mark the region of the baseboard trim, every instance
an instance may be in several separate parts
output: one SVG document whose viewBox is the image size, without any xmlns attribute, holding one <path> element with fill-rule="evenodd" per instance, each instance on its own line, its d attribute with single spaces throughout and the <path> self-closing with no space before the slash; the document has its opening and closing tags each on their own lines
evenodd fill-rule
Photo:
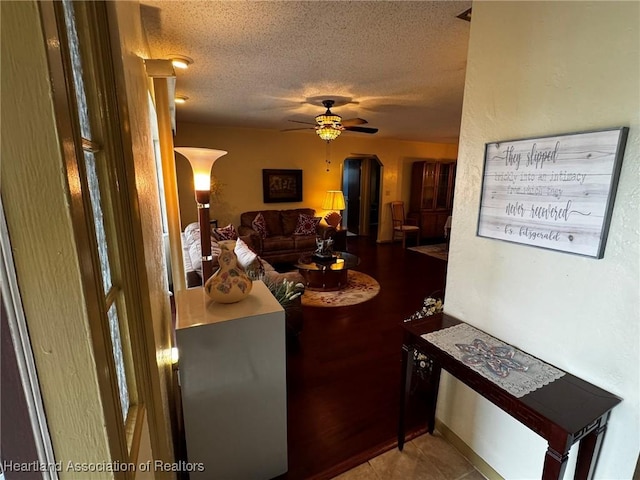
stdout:
<svg viewBox="0 0 640 480">
<path fill-rule="evenodd" d="M 459 437 L 443 423 L 439 419 L 435 419 L 435 427 L 449 443 L 453 445 L 462 455 L 466 457 L 473 466 L 484 476 L 489 480 L 505 480 L 486 462 Z"/>
</svg>

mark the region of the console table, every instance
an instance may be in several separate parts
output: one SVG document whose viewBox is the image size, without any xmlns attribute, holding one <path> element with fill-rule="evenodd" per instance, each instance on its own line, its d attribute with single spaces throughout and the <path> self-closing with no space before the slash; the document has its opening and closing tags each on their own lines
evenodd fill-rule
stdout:
<svg viewBox="0 0 640 480">
<path fill-rule="evenodd" d="M 569 450 L 574 443 L 580 442 L 574 479 L 591 479 L 594 471 L 610 412 L 620 402 L 620 398 L 606 391 L 568 373 L 556 380 L 521 397 L 517 398 L 432 343 L 424 339 L 422 335 L 464 323 L 446 314 L 439 314 L 422 319 L 403 323 L 404 337 L 402 349 L 402 374 L 401 397 L 398 438 L 398 448 L 402 450 L 405 439 L 405 414 L 408 404 L 414 361 L 414 350 L 427 356 L 427 427 L 429 434 L 434 432 L 435 414 L 441 368 L 445 370 L 548 441 L 548 447 L 544 460 L 542 480 L 561 479 L 566 468 Z"/>
</svg>

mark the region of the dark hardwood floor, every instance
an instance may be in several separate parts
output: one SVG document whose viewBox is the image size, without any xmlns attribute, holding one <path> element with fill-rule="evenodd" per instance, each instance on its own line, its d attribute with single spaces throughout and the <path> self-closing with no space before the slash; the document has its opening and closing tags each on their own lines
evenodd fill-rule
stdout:
<svg viewBox="0 0 640 480">
<path fill-rule="evenodd" d="M 402 335 L 399 326 L 402 320 L 421 307 L 423 298 L 435 292 L 443 296 L 447 262 L 419 253 L 402 249 L 401 244 L 377 244 L 367 237 L 348 237 L 348 250 L 362 258 L 357 269 L 377 279 L 382 289 L 374 299 L 358 305 L 328 308 L 304 307 L 304 328 L 297 342 L 289 345 L 287 359 L 289 471 L 279 479 L 286 480 L 331 478 L 395 446 L 398 416 Z M 424 431 L 425 420 L 424 409 L 414 408 L 409 420 L 415 434 Z"/>
</svg>

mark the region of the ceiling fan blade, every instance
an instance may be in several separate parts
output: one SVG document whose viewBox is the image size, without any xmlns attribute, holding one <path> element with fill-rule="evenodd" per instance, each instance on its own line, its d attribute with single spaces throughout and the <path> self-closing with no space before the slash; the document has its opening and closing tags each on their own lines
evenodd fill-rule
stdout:
<svg viewBox="0 0 640 480">
<path fill-rule="evenodd" d="M 346 125 L 345 130 L 350 131 L 359 132 L 361 133 L 374 134 L 378 132 L 377 128 L 366 127 L 352 126 L 347 126 Z"/>
<path fill-rule="evenodd" d="M 309 122 L 303 121 L 293 120 L 289 119 L 288 121 L 290 122 L 306 124 L 311 125 L 315 125 L 317 124 Z"/>
<path fill-rule="evenodd" d="M 367 120 L 360 118 L 349 118 L 351 119 L 346 119 L 341 122 L 343 126 L 347 127 L 348 126 L 353 126 L 367 124 L 368 122 Z"/>
<path fill-rule="evenodd" d="M 315 127 L 303 127 L 299 128 L 294 128 L 279 130 L 282 132 L 292 131 L 303 130 L 315 130 Z"/>
</svg>

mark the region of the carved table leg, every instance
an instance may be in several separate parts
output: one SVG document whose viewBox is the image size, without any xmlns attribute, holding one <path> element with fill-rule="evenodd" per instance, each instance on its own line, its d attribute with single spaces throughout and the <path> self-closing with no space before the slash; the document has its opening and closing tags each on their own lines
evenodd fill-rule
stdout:
<svg viewBox="0 0 640 480">
<path fill-rule="evenodd" d="M 400 395 L 398 435 L 398 449 L 402 451 L 405 441 L 405 417 L 408 406 L 410 393 L 413 365 L 413 349 L 407 345 L 402 345 L 402 352 L 401 383 Z M 408 358 L 411 354 L 411 359 Z"/>
<path fill-rule="evenodd" d="M 542 476 L 542 480 L 559 480 L 563 478 L 566 469 L 568 458 L 568 452 L 561 454 L 557 452 L 549 446 L 546 453 Z"/>
<path fill-rule="evenodd" d="M 606 428 L 608 414 L 601 419 L 602 425 L 596 428 L 580 440 L 577 458 L 577 462 L 574 480 L 592 480 L 596 464 Z"/>
</svg>

